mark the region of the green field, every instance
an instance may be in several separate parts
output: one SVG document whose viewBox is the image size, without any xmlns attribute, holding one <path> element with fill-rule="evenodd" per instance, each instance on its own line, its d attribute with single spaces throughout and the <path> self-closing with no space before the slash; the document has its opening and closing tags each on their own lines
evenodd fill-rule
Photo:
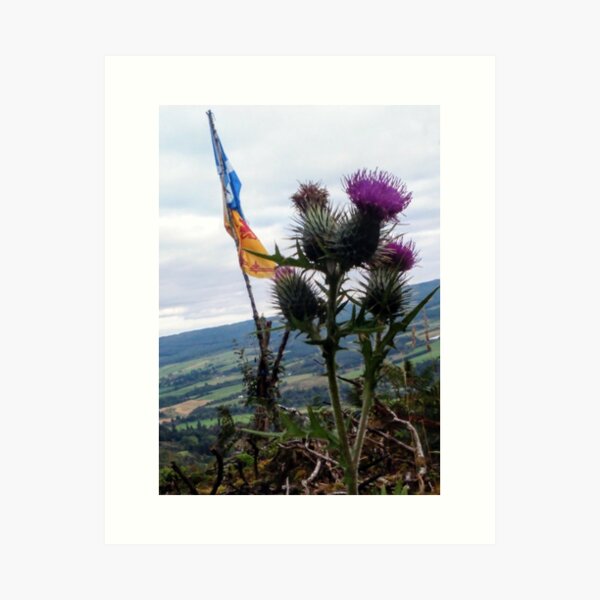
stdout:
<svg viewBox="0 0 600 600">
<path fill-rule="evenodd" d="M 211 427 L 217 424 L 218 420 L 217 418 L 206 418 L 208 419 L 195 420 L 183 423 L 176 425 L 176 429 L 180 431 L 188 429 L 194 429 L 198 423 L 205 427 Z M 254 415 L 248 414 L 244 414 L 242 415 L 233 415 L 234 422 L 244 424 L 250 422 Z"/>
<path fill-rule="evenodd" d="M 202 391 L 203 384 L 195 384 L 161 392 L 161 396 L 166 395 L 184 398 L 183 396 L 195 390 L 199 393 L 193 397 L 207 401 L 206 405 L 200 408 L 200 412 L 196 411 L 196 416 L 175 424 L 178 431 L 196 427 L 197 422 L 206 427 L 211 427 L 218 423 L 214 411 L 217 407 L 241 407 L 245 399 L 239 397 L 244 393 L 241 371 L 221 376 L 218 371 L 230 368 L 236 364 L 236 357 L 233 353 L 221 353 L 221 354 L 211 358 L 172 365 L 164 368 L 167 374 L 176 374 L 200 368 L 205 365 L 212 370 L 210 377 L 206 379 L 207 385 L 220 386 L 207 392 Z M 281 388 L 284 403 L 286 394 L 293 390 L 310 390 L 316 388 L 322 388 L 324 398 L 327 394 L 325 376 L 320 372 L 296 372 L 292 375 L 284 376 L 281 382 Z M 417 336 L 417 348 L 410 347 L 407 352 L 390 355 L 389 359 L 394 363 L 399 364 L 408 358 L 415 366 L 440 357 L 440 339 L 430 342 L 431 352 L 426 350 L 425 342 L 422 336 Z M 341 369 L 340 375 L 348 379 L 359 377 L 362 373 L 362 368 Z M 233 419 L 239 423 L 247 423 L 252 418 L 252 414 L 234 414 Z M 302 361 L 290 361 L 287 369 L 292 372 L 302 367 Z M 212 409 L 207 418 L 198 418 L 205 409 Z M 318 370 L 318 365 L 313 366 Z"/>
<path fill-rule="evenodd" d="M 231 369 L 236 363 L 237 358 L 232 352 L 219 354 L 209 358 L 170 365 L 161 369 L 161 376 L 181 374 L 205 367 L 211 371 L 202 383 L 178 387 L 171 387 L 161 390 L 160 397 L 181 398 L 181 402 L 191 399 L 200 399 L 208 401 L 204 408 L 229 407 L 237 405 L 243 400 L 239 397 L 244 393 L 241 371 L 224 375 L 218 374 L 223 370 Z M 302 361 L 290 361 L 286 369 L 295 373 L 282 377 L 281 388 L 283 394 L 292 390 L 308 390 L 314 388 L 323 388 L 325 394 L 326 382 L 321 372 L 293 372 L 302 366 Z M 390 360 L 397 364 L 408 358 L 415 366 L 440 357 L 440 339 L 430 342 L 431 351 L 427 352 L 424 340 L 417 336 L 417 347 L 402 353 L 395 353 L 389 356 Z M 349 379 L 360 377 L 363 368 L 341 369 L 340 375 Z M 203 424 L 216 422 L 216 418 L 200 419 Z M 204 390 L 205 383 L 211 386 L 219 386 L 208 391 Z M 313 366 L 318 370 L 318 365 Z"/>
<path fill-rule="evenodd" d="M 216 354 L 207 358 L 195 359 L 183 362 L 160 367 L 159 374 L 160 378 L 170 375 L 187 373 L 196 369 L 207 369 L 214 368 L 218 373 L 237 366 L 237 358 L 232 349 L 231 350 Z"/>
</svg>

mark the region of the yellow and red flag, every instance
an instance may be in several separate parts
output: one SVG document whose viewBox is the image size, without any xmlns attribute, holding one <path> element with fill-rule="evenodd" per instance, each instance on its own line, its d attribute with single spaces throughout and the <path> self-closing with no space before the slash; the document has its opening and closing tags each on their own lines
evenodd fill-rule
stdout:
<svg viewBox="0 0 600 600">
<path fill-rule="evenodd" d="M 240 265 L 245 274 L 260 278 L 269 278 L 273 276 L 276 264 L 269 260 L 250 254 L 248 250 L 262 254 L 269 254 L 260 241 L 250 228 L 242 212 L 240 201 L 241 182 L 223 150 L 222 146 L 214 125 L 212 113 L 210 110 L 208 114 L 211 131 L 211 136 L 216 163 L 223 190 L 223 205 L 225 229 L 234 240 L 238 251 Z"/>
</svg>

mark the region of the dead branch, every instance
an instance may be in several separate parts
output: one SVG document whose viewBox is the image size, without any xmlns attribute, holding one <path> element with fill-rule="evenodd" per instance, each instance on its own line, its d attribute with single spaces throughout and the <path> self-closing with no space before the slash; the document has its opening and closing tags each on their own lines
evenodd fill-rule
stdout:
<svg viewBox="0 0 600 600">
<path fill-rule="evenodd" d="M 378 447 L 381 449 L 385 450 L 385 447 L 384 443 L 368 436 L 365 436 L 365 440 Z"/>
<path fill-rule="evenodd" d="M 175 472 L 186 485 L 191 495 L 199 495 L 199 494 L 195 487 L 189 478 L 185 475 L 177 464 L 173 460 L 170 465 Z"/>
<path fill-rule="evenodd" d="M 389 441 L 394 443 L 413 453 L 415 452 L 415 448 L 405 443 L 382 431 L 374 428 L 367 428 L 367 432 L 378 435 Z"/>
<path fill-rule="evenodd" d="M 318 475 L 320 470 L 323 463 L 321 459 L 318 459 L 315 468 L 308 478 L 301 482 L 305 490 L 307 495 L 310 495 L 310 490 L 309 485 Z"/>
<path fill-rule="evenodd" d="M 284 351 L 287 344 L 290 333 L 290 328 L 286 327 L 279 347 L 277 355 L 272 368 L 271 383 L 273 386 L 277 382 L 279 378 L 280 366 L 281 361 L 283 357 Z"/>
<path fill-rule="evenodd" d="M 314 450 L 308 446 L 308 443 L 304 444 L 300 442 L 291 441 L 284 443 L 278 443 L 278 447 L 285 449 L 298 449 L 306 451 L 310 455 L 312 455 L 318 458 L 333 464 L 339 467 L 339 463 L 335 460 Z"/>
<path fill-rule="evenodd" d="M 417 468 L 417 477 L 419 485 L 419 489 L 420 493 L 423 493 L 425 489 L 425 483 L 423 479 L 427 472 L 427 463 L 419 435 L 416 429 L 410 421 L 399 418 L 389 407 L 383 404 L 378 405 L 383 408 L 392 418 L 392 422 L 400 424 L 408 429 L 412 438 L 414 446 L 415 464 Z"/>
<path fill-rule="evenodd" d="M 386 470 L 379 472 L 372 476 L 359 483 L 358 487 L 360 491 L 364 490 L 367 486 L 379 479 L 384 475 L 386 474 Z"/>
<path fill-rule="evenodd" d="M 257 444 L 255 440 L 250 436 L 248 436 L 248 443 L 252 449 L 253 457 L 253 463 L 254 479 L 258 479 L 259 475 L 258 471 L 258 467 L 259 449 Z"/>
<path fill-rule="evenodd" d="M 286 412 L 290 413 L 296 416 L 301 416 L 303 417 L 302 413 L 298 410 L 294 408 L 289 407 L 285 407 L 285 406 L 281 404 L 277 404 L 278 408 Z"/>
<path fill-rule="evenodd" d="M 244 472 L 244 465 L 242 461 L 238 460 L 235 461 L 235 466 L 240 477 L 246 486 L 246 487 L 250 487 L 250 484 L 249 484 Z"/>
<path fill-rule="evenodd" d="M 224 465 L 223 456 L 221 452 L 215 448 L 211 448 L 210 451 L 215 457 L 217 462 L 217 473 L 215 481 L 211 490 L 210 495 L 215 495 L 218 489 L 222 482 L 224 474 Z"/>
</svg>

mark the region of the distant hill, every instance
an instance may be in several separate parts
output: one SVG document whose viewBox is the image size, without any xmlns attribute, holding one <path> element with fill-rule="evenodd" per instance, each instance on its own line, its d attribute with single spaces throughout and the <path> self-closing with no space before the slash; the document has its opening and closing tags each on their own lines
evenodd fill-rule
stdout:
<svg viewBox="0 0 600 600">
<path fill-rule="evenodd" d="M 159 363 L 161 367 L 214 355 L 232 350 L 235 341 L 241 347 L 255 344 L 254 332 L 255 326 L 253 319 L 231 324 L 161 337 L 159 341 Z M 440 281 L 438 279 L 430 281 L 412 285 L 412 301 L 416 304 L 436 287 L 440 285 Z M 433 323 L 439 323 L 440 307 L 440 293 L 438 292 L 428 303 L 426 309 L 428 319 Z M 313 353 L 315 348 L 304 344 L 294 344 L 295 355 Z M 274 332 L 271 345 L 276 348 L 281 332 Z M 273 317 L 273 328 L 281 325 L 277 318 Z"/>
<path fill-rule="evenodd" d="M 159 341 L 159 349 L 160 367 L 216 354 L 231 349 L 235 340 L 240 343 L 246 340 L 255 330 L 255 325 L 253 319 L 236 323 L 161 337 Z"/>
</svg>

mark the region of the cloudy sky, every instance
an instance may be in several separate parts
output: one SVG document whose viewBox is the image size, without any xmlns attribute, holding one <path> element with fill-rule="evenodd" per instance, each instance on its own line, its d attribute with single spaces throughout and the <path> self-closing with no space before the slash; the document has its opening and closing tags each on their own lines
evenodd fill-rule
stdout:
<svg viewBox="0 0 600 600">
<path fill-rule="evenodd" d="M 416 242 L 421 261 L 413 272 L 413 283 L 439 278 L 439 107 L 376 106 L 362 107 L 300 107 L 166 106 L 160 108 L 160 336 L 250 319 L 250 308 L 233 241 L 223 227 L 221 188 L 214 161 L 206 112 L 211 107 L 222 144 L 242 183 L 241 205 L 248 222 L 269 252 L 276 241 L 282 250 L 287 244 L 292 211 L 290 199 L 300 181 L 320 181 L 328 188 L 333 203 L 348 203 L 341 184 L 341 177 L 360 168 L 380 168 L 401 177 L 413 193 L 413 200 L 405 212 L 400 231 Z M 258 309 L 268 315 L 274 313 L 269 296 L 270 280 L 251 278 Z"/>
</svg>

